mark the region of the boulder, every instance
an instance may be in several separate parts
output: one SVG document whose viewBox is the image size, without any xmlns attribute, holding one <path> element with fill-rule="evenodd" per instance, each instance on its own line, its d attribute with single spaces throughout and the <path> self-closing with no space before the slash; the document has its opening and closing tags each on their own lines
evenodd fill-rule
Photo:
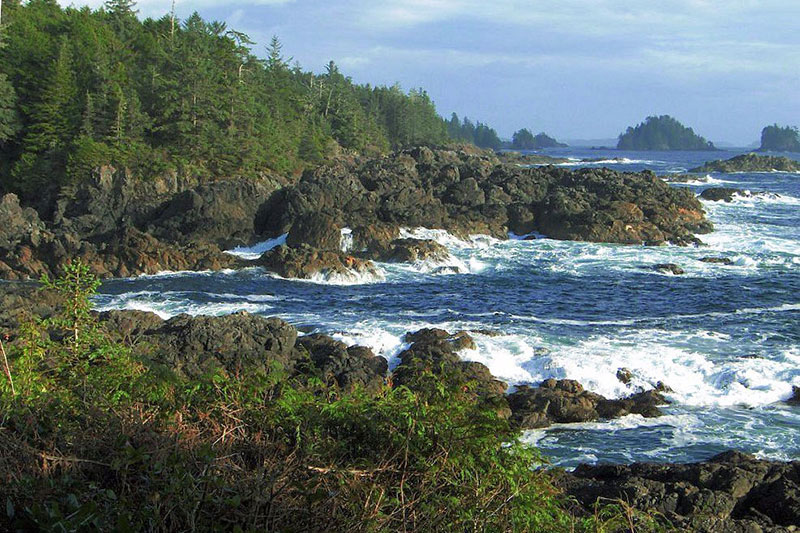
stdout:
<svg viewBox="0 0 800 533">
<path fill-rule="evenodd" d="M 584 508 L 587 515 L 591 514 L 598 499 L 609 501 L 621 499 L 638 511 L 662 514 L 676 529 L 709 533 L 732 531 L 773 532 L 787 532 L 800 523 L 800 462 L 784 463 L 761 460 L 743 453 L 730 451 L 718 455 L 707 461 L 689 464 L 580 465 L 572 473 L 562 472 L 557 483 Z"/>
<path fill-rule="evenodd" d="M 255 370 L 267 371 L 276 363 L 288 371 L 294 370 L 297 358 L 295 344 L 297 337 L 296 329 L 278 318 L 267 318 L 243 312 L 217 317 L 180 315 L 165 321 L 157 321 L 150 313 L 107 314 L 102 317 L 117 329 L 122 322 L 129 335 L 133 334 L 139 338 L 135 349 L 141 354 L 181 375 L 194 378 L 219 368 L 232 375 Z"/>
<path fill-rule="evenodd" d="M 667 403 L 666 399 L 656 391 L 642 392 L 619 400 L 609 400 L 600 395 L 584 390 L 579 382 L 567 379 L 559 380 L 547 379 L 537 387 L 523 385 L 518 387 L 515 392 L 507 397 L 512 412 L 511 421 L 517 426 L 524 429 L 530 429 L 546 427 L 554 423 L 588 422 L 602 418 L 615 418 L 631 414 L 638 414 L 649 417 L 659 416 L 662 412 L 656 407 Z"/>
<path fill-rule="evenodd" d="M 705 263 L 725 265 L 728 266 L 733 264 L 733 260 L 729 258 L 725 257 L 703 257 L 698 260 Z"/>
<path fill-rule="evenodd" d="M 682 275 L 686 273 L 681 267 L 676 264 L 672 263 L 661 263 L 656 265 L 642 267 L 642 268 L 651 270 L 663 273 L 667 273 L 675 275 Z"/>
<path fill-rule="evenodd" d="M 449 252 L 446 247 L 433 240 L 409 239 L 396 239 L 390 243 L 388 247 L 378 255 L 375 259 L 386 262 L 406 262 L 427 261 L 440 262 L 448 260 L 450 256 Z"/>
<path fill-rule="evenodd" d="M 338 251 L 319 250 L 306 245 L 301 245 L 298 247 L 280 246 L 266 252 L 258 259 L 251 263 L 260 266 L 285 278 L 310 279 L 318 275 L 326 278 L 335 277 L 353 278 L 363 276 L 369 276 L 375 279 L 380 278 L 380 273 L 371 261 L 360 259 L 346 253 Z"/>
<path fill-rule="evenodd" d="M 724 187 L 715 187 L 706 189 L 701 192 L 700 197 L 706 200 L 713 201 L 718 201 L 731 202 L 734 196 L 746 196 L 746 192 L 740 189 Z"/>
<path fill-rule="evenodd" d="M 423 386 L 420 380 L 426 372 L 445 376 L 449 383 L 463 387 L 463 391 L 474 398 L 492 403 L 501 415 L 508 416 L 508 408 L 503 396 L 507 385 L 494 377 L 486 366 L 480 363 L 462 360 L 457 352 L 464 349 L 475 349 L 475 344 L 471 336 L 465 332 L 459 332 L 453 335 L 441 329 L 430 328 L 407 334 L 405 340 L 412 345 L 398 355 L 400 362 L 391 374 L 394 386 L 406 386 L 415 389 Z"/>
<path fill-rule="evenodd" d="M 785 402 L 789 404 L 792 405 L 800 405 L 800 387 L 796 386 L 793 386 L 792 396 Z"/>
<path fill-rule="evenodd" d="M 298 218 L 293 224 L 288 234 L 286 242 L 288 246 L 297 248 L 303 245 L 307 245 L 313 248 L 326 251 L 341 251 L 341 228 L 338 226 L 333 218 L 324 214 L 318 213 L 316 214 L 306 214 Z"/>
<path fill-rule="evenodd" d="M 361 387 L 370 392 L 378 392 L 384 384 L 388 368 L 388 362 L 383 357 L 375 356 L 371 349 L 361 346 L 355 346 L 347 347 L 347 345 L 328 336 L 320 334 L 312 334 L 298 338 L 297 345 L 306 351 L 312 364 L 306 371 L 318 375 L 324 381 L 328 383 L 334 383 L 340 388 L 351 391 L 356 387 Z"/>
</svg>

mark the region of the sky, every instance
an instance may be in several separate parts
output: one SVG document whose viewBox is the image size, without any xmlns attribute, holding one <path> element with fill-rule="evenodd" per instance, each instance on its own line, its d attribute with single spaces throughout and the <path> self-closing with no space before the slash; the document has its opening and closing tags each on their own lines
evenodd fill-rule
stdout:
<svg viewBox="0 0 800 533">
<path fill-rule="evenodd" d="M 800 125 L 800 0 L 247 0 L 175 0 L 176 16 L 184 18 L 197 10 L 204 19 L 224 21 L 231 28 L 246 33 L 256 43 L 252 52 L 262 57 L 273 34 L 281 40 L 285 55 L 300 63 L 304 69 L 320 72 L 331 59 L 356 82 L 426 88 L 441 114 L 447 117 L 453 112 L 491 125 L 506 139 L 523 126 L 535 132 L 544 131 L 560 139 L 610 139 L 650 115 L 670 114 L 713 142 L 746 146 L 759 139 L 761 129 L 767 124 Z M 140 16 L 160 17 L 171 9 L 172 0 L 140 0 L 137 5 Z M 103 0 L 60 0 L 61 5 L 100 7 Z"/>
</svg>

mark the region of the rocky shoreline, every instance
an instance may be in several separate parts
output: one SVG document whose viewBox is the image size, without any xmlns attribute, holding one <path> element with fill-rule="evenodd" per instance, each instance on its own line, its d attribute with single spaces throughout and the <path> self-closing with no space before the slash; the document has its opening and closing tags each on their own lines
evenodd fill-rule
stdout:
<svg viewBox="0 0 800 533">
<path fill-rule="evenodd" d="M 710 161 L 699 167 L 689 170 L 690 173 L 699 173 L 718 172 L 723 173 L 746 172 L 800 172 L 800 162 L 794 160 L 784 156 L 775 156 L 759 155 L 750 153 L 739 155 L 727 160 L 722 160 Z"/>
<path fill-rule="evenodd" d="M 97 314 L 104 332 L 128 345 L 151 368 L 191 378 L 216 370 L 232 376 L 278 366 L 291 375 L 313 376 L 344 391 L 359 387 L 373 394 L 386 386 L 421 387 L 419 378 L 428 372 L 445 375 L 467 385 L 476 402 L 485 402 L 518 429 L 540 428 L 555 424 L 616 418 L 634 413 L 653 418 L 662 414 L 658 406 L 667 403 L 668 387 L 659 383 L 655 390 L 644 391 L 622 399 L 608 399 L 585 390 L 576 380 L 547 380 L 539 384 L 521 385 L 509 395 L 507 384 L 495 378 L 484 364 L 462 360 L 458 351 L 476 347 L 468 331 L 452 333 L 438 329 L 426 329 L 406 334 L 406 348 L 398 354 L 396 366 L 391 371 L 385 358 L 375 355 L 369 347 L 348 345 L 320 333 L 303 334 L 281 319 L 263 317 L 242 312 L 220 317 L 179 315 L 166 321 L 152 313 L 137 311 L 111 311 Z M 622 500 L 638 511 L 658 515 L 682 530 L 710 532 L 792 532 L 800 519 L 800 462 L 763 461 L 733 450 L 696 464 L 581 465 L 573 472 L 558 472 L 557 483 L 575 501 L 577 514 L 592 514 L 596 502 Z M 57 296 L 30 283 L 0 282 L 0 332 L 15 332 L 30 316 L 49 317 L 60 303 Z M 621 368 L 617 378 L 623 381 L 630 376 Z M 17 342 L 12 333 L 7 341 Z"/>
<path fill-rule="evenodd" d="M 537 232 L 556 239 L 631 244 L 698 244 L 697 235 L 714 229 L 692 192 L 670 187 L 650 172 L 626 173 L 603 169 L 567 170 L 550 166 L 527 168 L 500 159 L 495 154 L 418 148 L 372 159 L 346 159 L 305 172 L 297 181 L 274 177 L 207 180 L 181 178 L 173 174 L 145 182 L 125 171 L 106 167 L 81 184 L 43 192 L 36 202 L 22 202 L 15 194 L 0 195 L 0 279 L 35 279 L 46 273 L 52 276 L 69 258 L 82 258 L 100 277 L 124 277 L 170 270 L 215 270 L 259 265 L 285 277 L 309 277 L 319 273 L 371 270 L 370 261 L 413 261 L 443 254 L 432 242 L 400 240 L 399 229 L 421 227 L 447 230 L 459 236 L 486 234 L 505 239 L 509 232 L 521 235 Z M 252 244 L 288 233 L 286 249 L 269 253 L 253 263 L 223 252 L 232 247 Z M 343 251 L 341 233 L 346 227 L 352 231 L 352 247 Z"/>
</svg>

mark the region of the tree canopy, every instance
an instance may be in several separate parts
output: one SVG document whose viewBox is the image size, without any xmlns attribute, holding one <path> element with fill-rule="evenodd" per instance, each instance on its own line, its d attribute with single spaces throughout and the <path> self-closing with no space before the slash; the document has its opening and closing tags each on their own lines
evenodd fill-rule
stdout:
<svg viewBox="0 0 800 533">
<path fill-rule="evenodd" d="M 450 120 L 447 123 L 447 133 L 451 139 L 474 144 L 479 147 L 496 150 L 502 148 L 502 143 L 496 131 L 487 125 L 480 122 L 474 123 L 466 117 L 461 121 L 456 113 L 453 113 Z"/>
<path fill-rule="evenodd" d="M 635 127 L 629 127 L 625 133 L 619 135 L 617 148 L 621 150 L 696 150 L 700 151 L 715 150 L 713 143 L 694 133 L 692 129 L 685 126 L 675 119 L 667 115 L 651 116 Z"/>
<path fill-rule="evenodd" d="M 514 133 L 512 139 L 511 148 L 519 150 L 533 150 L 545 148 L 564 147 L 568 145 L 560 143 L 555 139 L 542 132 L 534 136 L 528 129 L 524 128 Z"/>
<path fill-rule="evenodd" d="M 3 1 L 3 45 L 0 56 L 0 184 L 4 189 L 30 195 L 46 186 L 84 178 L 91 169 L 106 163 L 134 169 L 139 175 L 181 168 L 218 175 L 238 175 L 266 171 L 291 172 L 343 150 L 378 153 L 412 144 L 441 144 L 448 140 L 448 128 L 425 90 L 355 84 L 331 61 L 321 73 L 308 72 L 284 57 L 280 41 L 275 37 L 266 50 L 265 60 L 252 54 L 250 38 L 220 22 L 208 22 L 195 13 L 181 22 L 169 14 L 159 19 L 137 19 L 135 1 L 109 0 L 100 10 L 61 8 L 54 0 Z"/>
<path fill-rule="evenodd" d="M 761 135 L 761 144 L 760 151 L 779 151 L 800 152 L 800 132 L 797 127 L 793 127 L 789 126 L 783 127 L 774 124 L 763 129 Z"/>
</svg>

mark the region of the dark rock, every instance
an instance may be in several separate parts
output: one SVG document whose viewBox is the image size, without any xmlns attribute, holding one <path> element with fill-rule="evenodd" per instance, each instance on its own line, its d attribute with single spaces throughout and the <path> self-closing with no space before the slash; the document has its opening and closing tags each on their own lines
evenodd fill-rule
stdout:
<svg viewBox="0 0 800 533">
<path fill-rule="evenodd" d="M 642 268 L 659 272 L 666 273 L 670 273 L 674 275 L 683 275 L 685 272 L 681 267 L 673 263 L 664 263 L 660 264 L 656 264 L 651 266 L 645 266 L 640 268 Z"/>
<path fill-rule="evenodd" d="M 793 386 L 793 389 L 792 396 L 785 402 L 791 405 L 800 405 L 800 387 L 797 386 Z"/>
<path fill-rule="evenodd" d="M 712 264 L 719 264 L 728 266 L 733 264 L 733 260 L 729 258 L 723 257 L 702 257 L 699 261 Z"/>
<path fill-rule="evenodd" d="M 370 392 L 377 392 L 384 384 L 384 380 L 388 370 L 388 363 L 383 357 L 377 356 L 368 348 L 360 346 L 354 346 L 348 347 L 343 343 L 321 334 L 314 334 L 300 337 L 296 343 L 309 354 L 313 367 L 310 371 L 319 374 L 323 381 L 330 383 L 334 382 L 338 387 L 350 391 L 359 386 Z"/>
<path fill-rule="evenodd" d="M 317 214 L 307 214 L 300 217 L 295 221 L 290 230 L 287 237 L 286 244 L 292 247 L 299 247 L 305 244 L 313 248 L 326 251 L 340 251 L 341 247 L 341 228 L 337 225 L 332 217 L 319 213 Z"/>
<path fill-rule="evenodd" d="M 657 406 L 667 403 L 666 399 L 655 391 L 642 392 L 620 400 L 609 400 L 597 394 L 584 390 L 579 382 L 572 380 L 560 380 L 550 379 L 541 383 L 539 387 L 521 386 L 507 398 L 512 412 L 511 422 L 524 429 L 529 429 L 546 427 L 554 423 L 567 423 L 592 421 L 601 418 L 614 418 L 632 414 L 638 414 L 649 417 L 659 416 L 661 413 Z"/>
<path fill-rule="evenodd" d="M 633 378 L 633 373 L 629 369 L 625 368 L 619 368 L 616 374 L 617 379 L 624 384 L 630 383 Z"/>
<path fill-rule="evenodd" d="M 791 172 L 800 172 L 800 162 L 794 160 L 786 157 L 778 156 L 764 156 L 751 153 L 737 156 L 727 160 L 719 160 L 708 162 L 701 166 L 689 171 L 692 172 L 720 172 L 724 173 L 739 172 L 770 172 L 774 171 Z"/>
<path fill-rule="evenodd" d="M 441 262 L 450 258 L 450 254 L 446 247 L 433 240 L 425 239 L 396 239 L 389 244 L 387 248 L 381 251 L 377 256 L 372 258 L 380 261 L 389 262 L 407 262 L 426 261 Z"/>
<path fill-rule="evenodd" d="M 800 462 L 783 463 L 760 460 L 746 454 L 731 451 L 720 454 L 705 462 L 686 464 L 581 465 L 572 473 L 562 473 L 558 483 L 590 513 L 598 499 L 612 500 L 623 499 L 635 509 L 649 513 L 660 513 L 676 527 L 685 530 L 702 532 L 753 531 L 785 532 L 800 522 Z"/>
<path fill-rule="evenodd" d="M 747 194 L 743 190 L 734 188 L 720 187 L 716 187 L 714 188 L 709 188 L 702 191 L 700 195 L 703 199 L 711 201 L 721 201 L 730 202 L 733 200 L 733 196 L 744 196 Z"/>
<path fill-rule="evenodd" d="M 285 246 L 280 246 L 265 253 L 253 263 L 286 278 L 309 279 L 317 275 L 325 277 L 338 276 L 346 278 L 352 278 L 366 275 L 377 279 L 380 275 L 372 262 L 354 257 L 343 252 L 319 250 L 306 245 L 302 245 L 296 248 Z"/>
<path fill-rule="evenodd" d="M 179 315 L 167 321 L 159 321 L 150 313 L 129 312 L 102 314 L 101 319 L 107 320 L 111 328 L 116 329 L 123 325 L 125 332 L 136 337 L 138 341 L 135 346 L 137 352 L 181 375 L 196 377 L 219 368 L 233 375 L 257 369 L 268 371 L 275 362 L 288 371 L 293 370 L 296 362 L 295 343 L 298 334 L 294 327 L 277 318 L 266 318 L 241 312 L 219 317 Z"/>
<path fill-rule="evenodd" d="M 440 329 L 424 329 L 406 335 L 405 340 L 412 345 L 398 355 L 400 362 L 391 375 L 395 386 L 407 386 L 413 389 L 420 386 L 420 379 L 427 371 L 437 375 L 444 375 L 450 382 L 460 384 L 467 393 L 480 400 L 490 402 L 505 416 L 510 415 L 504 396 L 507 385 L 493 376 L 485 365 L 475 362 L 464 361 L 457 355 L 459 350 L 475 348 L 474 340 L 465 332 L 459 332 L 454 335 Z"/>
<path fill-rule="evenodd" d="M 151 219 L 146 226 L 147 231 L 158 238 L 168 242 L 213 244 L 225 248 L 229 248 L 250 243 L 255 235 L 254 223 L 261 206 L 275 190 L 277 184 L 264 180 L 238 179 L 234 180 L 222 180 L 197 186 L 176 195 L 155 209 Z"/>
</svg>

